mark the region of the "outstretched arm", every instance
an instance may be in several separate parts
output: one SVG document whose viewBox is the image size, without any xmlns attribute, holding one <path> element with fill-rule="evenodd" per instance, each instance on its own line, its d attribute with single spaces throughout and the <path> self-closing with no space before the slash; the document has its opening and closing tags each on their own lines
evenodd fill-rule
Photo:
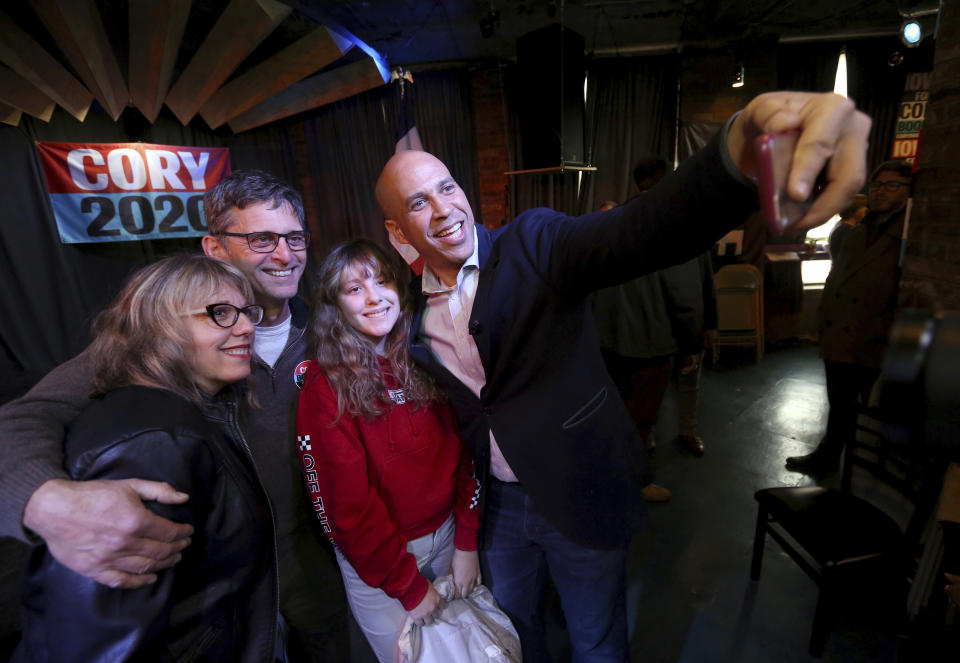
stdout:
<svg viewBox="0 0 960 663">
<path fill-rule="evenodd" d="M 50 480 L 68 478 L 63 468 L 62 442 L 66 428 L 89 402 L 93 372 L 92 362 L 85 352 L 51 371 L 24 396 L 5 405 L 0 410 L 0 502 L 0 535 L 12 537 L 31 543 L 31 533 L 23 527 L 22 520 L 27 502 L 39 487 Z"/>
<path fill-rule="evenodd" d="M 62 442 L 65 429 L 88 403 L 94 369 L 88 353 L 83 353 L 52 371 L 26 395 L 0 408 L 0 534 L 33 543 L 38 536 L 46 542 L 53 556 L 66 567 L 99 582 L 115 587 L 133 588 L 156 581 L 154 573 L 177 562 L 180 551 L 189 544 L 192 527 L 163 519 L 146 509 L 140 500 L 153 500 L 169 504 L 183 503 L 188 497 L 161 483 L 134 480 L 71 482 L 63 470 Z"/>
<path fill-rule="evenodd" d="M 762 133 L 800 130 L 790 173 L 788 191 L 798 200 L 806 200 L 819 173 L 826 167 L 827 186 L 794 229 L 801 230 L 821 224 L 846 205 L 865 180 L 867 140 L 871 121 L 846 98 L 831 94 L 776 92 L 755 97 L 716 137 L 645 194 L 609 211 L 598 211 L 579 217 L 566 217 L 538 207 L 518 217 L 526 231 L 517 234 L 533 264 L 546 267 L 541 276 L 550 283 L 557 298 L 563 302 L 694 258 L 759 208 L 758 194 L 750 179 L 757 176 L 753 140 Z"/>
</svg>

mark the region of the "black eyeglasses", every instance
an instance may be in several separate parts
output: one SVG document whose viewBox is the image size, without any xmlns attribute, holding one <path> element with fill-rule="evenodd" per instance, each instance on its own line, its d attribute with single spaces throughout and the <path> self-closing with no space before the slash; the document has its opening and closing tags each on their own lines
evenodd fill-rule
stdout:
<svg viewBox="0 0 960 663">
<path fill-rule="evenodd" d="M 911 186 L 907 183 L 892 181 L 886 181 L 886 182 L 874 180 L 869 183 L 869 189 L 879 189 L 881 188 L 886 191 L 892 193 L 896 192 L 903 187 L 907 187 Z"/>
<path fill-rule="evenodd" d="M 205 314 L 218 326 L 224 328 L 229 328 L 234 326 L 237 322 L 241 313 L 245 315 L 253 325 L 258 325 L 263 319 L 264 310 L 262 306 L 258 305 L 250 305 L 240 308 L 228 303 L 217 303 L 206 306 L 205 308 L 187 312 L 185 315 L 200 315 Z"/>
<path fill-rule="evenodd" d="M 310 231 L 295 231 L 284 234 L 264 231 L 263 232 L 245 233 L 222 232 L 217 234 L 222 236 L 243 237 L 252 251 L 260 253 L 269 253 L 275 250 L 281 237 L 285 240 L 290 251 L 299 251 L 305 249 L 310 239 Z"/>
</svg>

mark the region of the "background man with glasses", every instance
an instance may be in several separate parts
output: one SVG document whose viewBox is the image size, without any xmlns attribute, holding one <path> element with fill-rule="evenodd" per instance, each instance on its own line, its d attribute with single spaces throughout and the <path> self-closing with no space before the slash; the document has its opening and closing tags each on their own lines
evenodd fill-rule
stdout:
<svg viewBox="0 0 960 663">
<path fill-rule="evenodd" d="M 338 569 L 329 545 L 317 531 L 307 500 L 295 448 L 295 409 L 299 387 L 298 370 L 306 355 L 305 328 L 308 310 L 296 292 L 306 264 L 309 239 L 301 195 L 287 184 L 263 171 L 236 171 L 203 196 L 209 234 L 201 239 L 204 253 L 236 266 L 252 282 L 256 303 L 263 308 L 261 324 L 257 328 L 248 384 L 259 406 L 240 412 L 240 426 L 274 510 L 280 581 L 280 610 L 290 628 L 290 662 L 341 660 L 348 647 L 347 608 Z M 76 572 L 113 587 L 137 588 L 156 581 L 156 572 L 176 564 L 193 534 L 191 526 L 166 521 L 143 507 L 141 500 L 174 503 L 189 499 L 168 485 L 140 480 L 69 482 L 62 468 L 61 443 L 65 428 L 87 404 L 93 371 L 84 353 L 55 369 L 25 396 L 0 408 L 0 532 L 27 541 L 45 540 L 53 557 Z"/>
<path fill-rule="evenodd" d="M 819 313 L 820 357 L 824 360 L 829 410 L 827 429 L 823 439 L 811 454 L 786 458 L 786 468 L 819 476 L 836 470 L 845 444 L 855 433 L 858 399 L 866 403 L 873 385 L 879 375 L 883 355 L 896 307 L 906 203 L 910 195 L 913 176 L 911 163 L 900 160 L 883 162 L 873 173 L 868 188 L 868 214 L 846 234 L 839 254 L 832 256 L 833 264 L 823 290 Z"/>
</svg>

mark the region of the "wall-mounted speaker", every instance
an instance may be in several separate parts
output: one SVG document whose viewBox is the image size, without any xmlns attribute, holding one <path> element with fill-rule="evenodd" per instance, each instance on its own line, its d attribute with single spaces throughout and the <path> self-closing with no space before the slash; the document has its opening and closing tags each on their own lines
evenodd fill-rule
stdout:
<svg viewBox="0 0 960 663">
<path fill-rule="evenodd" d="M 585 71 L 584 38 L 577 33 L 558 24 L 553 24 L 518 38 L 517 47 L 519 93 L 518 112 L 524 169 L 544 168 L 584 164 L 584 81 Z"/>
</svg>

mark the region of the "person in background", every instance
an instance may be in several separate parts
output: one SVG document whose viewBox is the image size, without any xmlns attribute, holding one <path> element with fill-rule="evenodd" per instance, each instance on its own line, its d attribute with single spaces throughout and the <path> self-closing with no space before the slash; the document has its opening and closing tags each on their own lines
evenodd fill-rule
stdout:
<svg viewBox="0 0 960 663">
<path fill-rule="evenodd" d="M 351 610 L 381 663 L 393 663 L 402 626 L 408 614 L 416 624 L 429 626 L 444 602 L 430 581 L 451 572 L 457 596 L 468 596 L 481 579 L 477 550 L 478 515 L 475 498 L 478 487 L 469 453 L 460 441 L 456 416 L 431 378 L 409 359 L 410 312 L 404 276 L 410 271 L 372 241 L 361 239 L 339 245 L 325 257 L 318 270 L 319 287 L 310 322 L 310 344 L 314 353 L 299 400 L 297 420 L 298 446 L 307 486 L 319 525 L 335 546 Z"/>
<path fill-rule="evenodd" d="M 324 538 L 318 535 L 303 504 L 306 499 L 294 445 L 296 399 L 306 363 L 306 305 L 296 293 L 306 266 L 309 237 L 301 194 L 272 174 L 256 170 L 237 170 L 204 194 L 204 212 L 209 234 L 200 240 L 204 253 L 236 267 L 250 280 L 256 302 L 265 312 L 254 341 L 248 385 L 259 407 L 239 403 L 241 429 L 275 513 L 280 577 L 280 608 L 290 632 L 289 655 L 292 662 L 311 661 L 318 663 L 340 657 L 350 648 L 348 612 L 333 552 Z M 32 543 L 45 542 L 52 556 L 70 569 L 113 587 L 137 588 L 157 581 L 157 572 L 176 564 L 191 540 L 192 526 L 165 519 L 145 508 L 142 501 L 181 502 L 189 498 L 163 483 L 136 479 L 74 481 L 64 472 L 62 450 L 64 431 L 88 403 L 94 369 L 86 351 L 53 370 L 27 394 L 0 409 L 0 533 Z"/>
<path fill-rule="evenodd" d="M 819 313 L 820 355 L 824 362 L 829 410 L 826 433 L 812 453 L 786 458 L 786 469 L 816 475 L 822 475 L 837 470 L 845 444 L 855 433 L 858 402 L 866 404 L 872 387 L 878 376 L 896 306 L 906 206 L 913 180 L 912 165 L 905 161 L 893 160 L 883 163 L 875 169 L 870 179 L 868 193 L 869 212 L 847 234 L 833 262 L 822 293 Z"/>
<path fill-rule="evenodd" d="M 605 364 L 640 433 L 645 449 L 652 452 L 656 446 L 654 428 L 672 373 L 676 373 L 678 388 L 678 415 L 681 425 L 681 441 L 695 455 L 703 455 L 703 443 L 696 429 L 696 403 L 700 365 L 705 341 L 703 285 L 709 279 L 712 296 L 712 268 L 704 276 L 699 262 L 705 255 L 699 259 L 639 277 L 626 283 L 598 291 L 594 299 L 594 309 Z M 638 195 L 643 195 L 665 177 L 669 169 L 662 158 L 648 157 L 638 161 L 633 171 L 633 182 Z M 669 490 L 653 482 L 650 476 L 640 475 L 644 499 L 649 502 L 665 502 L 672 496 Z"/>
<path fill-rule="evenodd" d="M 678 348 L 673 361 L 678 397 L 677 407 L 679 431 L 678 440 L 685 449 L 696 456 L 702 456 L 706 450 L 697 428 L 697 408 L 704 350 L 713 348 L 717 337 L 717 314 L 716 295 L 713 282 L 713 270 L 709 252 L 705 252 L 696 258 L 675 268 L 676 272 L 670 279 L 675 303 L 674 308 L 683 312 L 673 314 L 672 325 Z M 638 194 L 644 194 L 665 176 L 667 165 L 662 158 L 649 157 L 639 161 L 634 168 L 633 179 Z M 654 447 L 651 436 L 648 448 Z M 663 397 L 662 391 L 658 397 L 661 402 Z"/>
<path fill-rule="evenodd" d="M 46 546 L 37 546 L 30 558 L 23 597 L 22 640 L 12 659 L 17 663 L 58 663 L 102 661 L 195 660 L 267 663 L 286 660 L 278 626 L 277 566 L 274 527 L 269 503 L 237 423 L 237 405 L 244 391 L 231 387 L 249 375 L 255 325 L 263 318 L 263 307 L 253 303 L 253 291 L 238 269 L 198 254 L 164 259 L 137 272 L 93 326 L 95 338 L 87 350 L 93 368 L 95 397 L 73 422 L 64 442 L 64 469 L 74 481 L 138 478 L 165 483 L 191 498 L 182 505 L 148 504 L 152 511 L 193 528 L 194 540 L 177 564 L 158 573 L 157 583 L 136 589 L 112 589 L 59 564 Z"/>
<path fill-rule="evenodd" d="M 645 449 L 652 452 L 656 446 L 653 428 L 667 387 L 677 347 L 677 331 L 681 336 L 693 310 L 689 302 L 676 298 L 682 295 L 680 282 L 681 270 L 673 268 L 641 276 L 628 282 L 600 290 L 594 296 L 594 311 L 605 365 L 638 429 Z M 638 161 L 631 173 L 637 195 L 644 195 L 668 174 L 667 162 L 657 157 L 647 157 Z M 670 500 L 670 491 L 651 482 L 651 477 L 640 475 L 646 501 L 660 502 Z"/>
<path fill-rule="evenodd" d="M 685 276 L 693 282 L 688 285 L 694 298 L 694 335 L 700 338 L 699 349 L 691 354 L 678 354 L 676 360 L 678 368 L 675 372 L 677 384 L 677 412 L 679 433 L 678 437 L 682 446 L 695 456 L 702 456 L 705 451 L 704 442 L 699 433 L 697 415 L 700 379 L 705 351 L 712 351 L 716 347 L 718 322 L 717 301 L 714 283 L 714 276 L 709 251 L 694 260 L 684 264 Z"/>
<path fill-rule="evenodd" d="M 840 218 L 830 234 L 828 241 L 831 258 L 836 260 L 842 249 L 843 242 L 851 230 L 861 221 L 868 211 L 868 197 L 862 194 L 857 194 L 848 206 L 839 213 Z"/>
</svg>

